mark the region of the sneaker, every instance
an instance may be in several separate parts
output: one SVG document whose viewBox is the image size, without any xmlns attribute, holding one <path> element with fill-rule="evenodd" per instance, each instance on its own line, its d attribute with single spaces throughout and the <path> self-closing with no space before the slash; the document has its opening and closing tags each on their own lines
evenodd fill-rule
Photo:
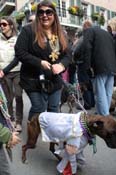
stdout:
<svg viewBox="0 0 116 175">
<path fill-rule="evenodd" d="M 22 131 L 22 128 L 21 124 L 16 124 L 15 131 L 20 132 Z"/>
</svg>

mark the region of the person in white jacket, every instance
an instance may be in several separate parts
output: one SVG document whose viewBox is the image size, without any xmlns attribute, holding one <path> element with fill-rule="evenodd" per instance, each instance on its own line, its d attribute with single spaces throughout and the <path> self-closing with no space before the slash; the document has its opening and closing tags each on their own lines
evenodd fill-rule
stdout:
<svg viewBox="0 0 116 175">
<path fill-rule="evenodd" d="M 11 116 L 11 118 L 12 120 L 16 120 L 16 130 L 20 132 L 22 130 L 21 126 L 23 117 L 23 104 L 22 93 L 22 89 L 20 85 L 19 86 L 20 74 L 20 63 L 12 69 L 10 70 L 8 66 L 12 61 L 14 59 L 15 55 L 14 47 L 17 39 L 17 32 L 16 25 L 14 21 L 11 17 L 2 17 L 0 20 L 0 31 L 1 29 L 0 38 L 0 78 L 2 78 L 2 81 L 1 81 L 3 89 L 5 93 L 8 103 L 8 107 L 9 113 Z M 15 96 L 16 106 L 16 117 L 14 117 L 13 108 L 13 100 Z"/>
</svg>

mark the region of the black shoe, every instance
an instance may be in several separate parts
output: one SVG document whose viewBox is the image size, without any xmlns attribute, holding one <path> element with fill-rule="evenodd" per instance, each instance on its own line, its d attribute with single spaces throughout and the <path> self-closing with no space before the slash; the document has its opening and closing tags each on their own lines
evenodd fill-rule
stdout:
<svg viewBox="0 0 116 175">
<path fill-rule="evenodd" d="M 90 110 L 92 108 L 88 105 L 84 105 L 84 107 L 86 110 Z"/>
</svg>

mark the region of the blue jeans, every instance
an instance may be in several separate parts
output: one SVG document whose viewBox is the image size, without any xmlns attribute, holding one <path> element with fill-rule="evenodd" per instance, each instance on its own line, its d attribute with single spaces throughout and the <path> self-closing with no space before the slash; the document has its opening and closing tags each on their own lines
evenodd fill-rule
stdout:
<svg viewBox="0 0 116 175">
<path fill-rule="evenodd" d="M 113 90 L 114 80 L 114 76 L 110 74 L 100 74 L 102 75 L 98 75 L 92 80 L 94 93 L 95 94 L 96 108 L 96 112 L 101 115 L 105 116 L 109 115 L 109 111 L 111 103 L 112 96 Z"/>
<path fill-rule="evenodd" d="M 35 113 L 40 113 L 45 111 L 54 112 L 58 112 L 59 108 L 59 105 L 61 97 L 61 90 L 58 90 L 50 94 L 43 92 L 27 92 L 27 94 L 31 102 L 31 106 L 32 105 L 30 110 L 29 113 L 29 118 L 27 119 L 31 120 L 31 119 Z"/>
</svg>

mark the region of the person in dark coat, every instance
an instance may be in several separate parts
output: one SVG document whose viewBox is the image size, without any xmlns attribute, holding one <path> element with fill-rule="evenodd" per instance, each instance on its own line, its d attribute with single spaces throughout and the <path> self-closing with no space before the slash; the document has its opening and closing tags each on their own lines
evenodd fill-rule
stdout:
<svg viewBox="0 0 116 175">
<path fill-rule="evenodd" d="M 35 113 L 40 113 L 46 111 L 58 112 L 61 95 L 62 81 L 61 77 L 61 73 L 68 67 L 71 58 L 68 52 L 68 45 L 63 31 L 60 25 L 56 10 L 53 3 L 49 1 L 41 1 L 37 6 L 36 16 L 33 22 L 23 27 L 19 36 L 16 43 L 15 50 L 16 56 L 22 63 L 21 72 L 20 70 L 21 77 L 20 84 L 27 94 L 31 102 L 31 108 L 29 114 L 29 121 L 33 117 Z"/>
<path fill-rule="evenodd" d="M 110 24 L 107 26 L 107 30 L 113 38 L 114 42 L 115 50 L 115 54 L 116 52 L 116 34 L 112 29 L 111 25 Z M 116 86 L 116 75 L 114 78 L 114 86 Z"/>
<path fill-rule="evenodd" d="M 88 73 L 92 79 L 93 86 L 94 90 L 96 105 L 96 111 L 97 113 L 105 116 L 109 115 L 109 110 L 111 102 L 113 90 L 114 80 L 114 76 L 116 73 L 116 60 L 115 49 L 113 39 L 111 35 L 106 31 L 97 26 L 94 26 L 84 30 L 84 48 L 85 52 L 84 59 L 84 66 Z"/>
<path fill-rule="evenodd" d="M 76 48 L 75 46 L 73 56 L 74 61 L 77 66 L 77 71 L 79 83 L 81 88 L 83 92 L 84 106 L 85 109 L 91 109 L 92 106 L 93 108 L 95 104 L 93 90 L 90 77 L 88 76 L 87 72 L 84 68 L 84 48 L 83 44 L 84 46 L 83 39 L 83 31 L 79 31 L 77 35 L 78 39 L 78 40 L 76 44 Z"/>
</svg>

